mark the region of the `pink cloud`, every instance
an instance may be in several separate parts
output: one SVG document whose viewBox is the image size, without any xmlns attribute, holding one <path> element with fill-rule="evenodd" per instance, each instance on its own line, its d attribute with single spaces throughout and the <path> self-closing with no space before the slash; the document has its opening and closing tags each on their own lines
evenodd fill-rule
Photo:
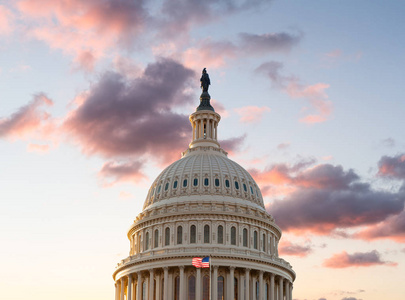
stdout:
<svg viewBox="0 0 405 300">
<path fill-rule="evenodd" d="M 305 85 L 301 83 L 300 79 L 294 76 L 285 76 L 280 73 L 284 65 L 279 62 L 271 61 L 261 64 L 255 71 L 259 73 L 263 73 L 271 80 L 273 87 L 281 90 L 286 93 L 292 98 L 302 98 L 307 100 L 311 106 L 304 109 L 305 113 L 309 109 L 314 110 L 316 113 L 310 113 L 300 119 L 301 122 L 306 123 L 319 123 L 328 120 L 333 110 L 333 105 L 328 96 L 325 90 L 331 86 L 325 83 L 318 83 L 311 85 Z"/>
<path fill-rule="evenodd" d="M 14 14 L 8 9 L 5 6 L 1 5 L 0 6 L 0 35 L 7 35 L 9 34 L 13 31 L 14 27 Z"/>
<path fill-rule="evenodd" d="M 399 179 L 405 179 L 405 153 L 404 153 L 393 156 L 383 156 L 378 163 L 378 169 L 379 167 L 378 175 L 382 177 L 387 177 Z"/>
<path fill-rule="evenodd" d="M 39 144 L 29 143 L 27 147 L 28 152 L 34 152 L 43 153 L 47 153 L 50 149 L 50 145 L 46 144 Z"/>
<path fill-rule="evenodd" d="M 396 266 L 399 264 L 395 263 L 381 260 L 380 254 L 376 250 L 372 250 L 374 251 L 364 253 L 358 252 L 351 254 L 349 254 L 345 251 L 335 254 L 331 257 L 327 259 L 323 262 L 323 266 L 329 268 L 337 268 L 360 267 L 369 267 L 379 265 Z"/>
<path fill-rule="evenodd" d="M 0 137 L 17 138 L 23 138 L 29 136 L 44 136 L 50 134 L 53 130 L 53 126 L 50 114 L 43 110 L 43 106 L 49 106 L 53 105 L 52 100 L 48 98 L 45 94 L 41 93 L 34 96 L 34 99 L 27 105 L 22 107 L 16 112 L 9 117 L 4 118 L 0 118 Z"/>
<path fill-rule="evenodd" d="M 109 0 L 104 1 L 92 0 L 83 1 L 77 0 L 43 1 L 41 0 L 22 0 L 17 3 L 18 8 L 24 17 L 25 21 L 31 23 L 26 29 L 27 33 L 34 37 L 47 43 L 53 48 L 60 49 L 69 54 L 76 56 L 76 63 L 84 63 L 83 68 L 89 68 L 90 55 L 92 56 L 91 60 L 96 59 L 103 55 L 106 50 L 117 46 L 117 44 L 127 48 L 131 46 L 144 26 L 147 15 L 143 7 L 143 2 L 126 0 L 117 1 Z"/>
<path fill-rule="evenodd" d="M 261 107 L 253 106 L 245 106 L 247 107 L 235 108 L 235 110 L 240 116 L 240 122 L 245 123 L 255 123 L 260 122 L 265 112 L 270 112 L 270 108 L 265 106 Z"/>
<path fill-rule="evenodd" d="M 367 240 L 372 240 L 387 239 L 392 240 L 399 243 L 405 243 L 405 211 L 403 211 L 398 215 L 392 216 L 388 218 L 382 222 L 367 227 L 359 232 L 354 234 L 353 237 L 362 239 Z"/>
<path fill-rule="evenodd" d="M 340 49 L 336 49 L 334 50 L 324 54 L 327 57 L 334 58 L 341 57 L 342 55 L 342 50 Z"/>
<path fill-rule="evenodd" d="M 287 241 L 284 239 L 280 241 L 279 248 L 280 255 L 287 255 L 292 256 L 305 257 L 309 255 L 312 251 L 312 250 L 311 246 L 307 245 L 301 245 Z"/>
<path fill-rule="evenodd" d="M 99 172 L 99 176 L 103 179 L 103 186 L 111 186 L 120 182 L 128 182 L 139 183 L 139 181 L 146 179 L 146 177 L 141 170 L 143 166 L 143 163 L 138 161 L 125 162 L 121 162 L 109 161 L 104 164 L 102 168 Z"/>
</svg>

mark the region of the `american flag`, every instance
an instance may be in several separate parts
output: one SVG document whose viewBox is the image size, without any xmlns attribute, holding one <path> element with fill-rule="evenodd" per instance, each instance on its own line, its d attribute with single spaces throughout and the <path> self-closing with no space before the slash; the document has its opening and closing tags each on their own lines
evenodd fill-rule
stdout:
<svg viewBox="0 0 405 300">
<path fill-rule="evenodd" d="M 192 265 L 196 267 L 197 268 L 209 268 L 209 257 L 199 258 L 201 257 L 197 257 L 192 259 Z"/>
</svg>

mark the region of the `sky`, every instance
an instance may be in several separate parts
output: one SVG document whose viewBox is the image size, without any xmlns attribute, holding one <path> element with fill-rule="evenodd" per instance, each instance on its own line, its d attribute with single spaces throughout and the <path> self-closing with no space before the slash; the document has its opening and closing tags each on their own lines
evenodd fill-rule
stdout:
<svg viewBox="0 0 405 300">
<path fill-rule="evenodd" d="M 284 232 L 279 248 L 280 255 L 292 264 L 297 275 L 292 298 L 302 300 L 351 300 L 404 299 L 405 257 L 405 174 L 404 95 L 405 3 L 401 1 L 368 1 L 162 0 L 158 1 L 110 0 L 1 0 L 0 8 L 0 299 L 20 299 L 114 299 L 114 285 L 112 274 L 117 263 L 129 254 L 127 230 L 141 210 L 150 185 L 165 166 L 178 159 L 191 140 L 192 132 L 188 117 L 199 104 L 201 70 L 206 67 L 211 79 L 210 93 L 214 108 L 222 116 L 217 137 L 229 156 L 252 174 L 262 191 L 267 209 Z"/>
</svg>

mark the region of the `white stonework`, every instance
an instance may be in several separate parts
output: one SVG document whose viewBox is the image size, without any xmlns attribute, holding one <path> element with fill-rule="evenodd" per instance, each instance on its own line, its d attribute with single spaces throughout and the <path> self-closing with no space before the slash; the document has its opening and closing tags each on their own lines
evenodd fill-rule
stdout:
<svg viewBox="0 0 405 300">
<path fill-rule="evenodd" d="M 281 237 L 281 231 L 270 214 L 266 212 L 259 187 L 249 173 L 239 165 L 228 158 L 226 152 L 220 148 L 217 138 L 217 131 L 220 115 L 210 110 L 199 110 L 190 115 L 190 121 L 193 129 L 193 139 L 181 159 L 168 166 L 154 181 L 148 193 L 143 210 L 136 218 L 127 235 L 130 242 L 130 255 L 118 264 L 114 273 L 116 300 L 206 300 L 210 299 L 245 300 L 292 300 L 292 290 L 295 273 L 289 263 L 278 256 L 278 244 Z M 191 265 L 192 258 L 210 256 L 211 268 L 198 269 Z"/>
</svg>

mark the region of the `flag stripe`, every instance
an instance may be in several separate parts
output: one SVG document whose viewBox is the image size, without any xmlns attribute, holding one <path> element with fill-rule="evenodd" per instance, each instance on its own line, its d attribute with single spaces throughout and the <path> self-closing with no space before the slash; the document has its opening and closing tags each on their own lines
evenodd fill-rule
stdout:
<svg viewBox="0 0 405 300">
<path fill-rule="evenodd" d="M 196 267 L 197 268 L 201 268 L 202 266 L 202 258 L 198 257 L 194 258 L 192 260 L 192 265 Z"/>
</svg>

